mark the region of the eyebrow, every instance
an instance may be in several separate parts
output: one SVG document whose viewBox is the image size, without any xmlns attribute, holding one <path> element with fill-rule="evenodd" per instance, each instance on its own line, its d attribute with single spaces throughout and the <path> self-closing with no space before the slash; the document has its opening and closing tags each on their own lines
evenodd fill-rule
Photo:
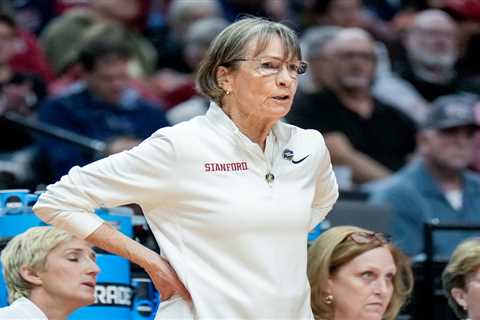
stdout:
<svg viewBox="0 0 480 320">
<path fill-rule="evenodd" d="M 364 270 L 362 271 L 369 270 L 373 270 L 378 271 L 381 269 L 375 265 L 368 265 L 364 268 L 360 268 Z M 394 269 L 388 270 L 387 271 L 387 272 L 391 273 L 390 272 L 395 274 L 398 271 L 396 267 Z"/>
<path fill-rule="evenodd" d="M 294 61 L 295 59 L 299 61 L 301 61 L 296 57 L 292 59 L 284 59 L 283 57 L 267 55 L 266 56 L 262 56 L 261 54 L 256 57 L 261 58 L 269 58 L 278 60 L 283 61 Z"/>
</svg>

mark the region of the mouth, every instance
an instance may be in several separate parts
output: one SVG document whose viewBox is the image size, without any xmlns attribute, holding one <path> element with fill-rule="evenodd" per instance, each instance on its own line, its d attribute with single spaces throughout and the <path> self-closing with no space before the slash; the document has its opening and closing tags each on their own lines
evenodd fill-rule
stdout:
<svg viewBox="0 0 480 320">
<path fill-rule="evenodd" d="M 285 101 L 289 99 L 290 99 L 290 95 L 280 95 L 276 96 L 273 96 L 273 99 L 281 101 Z"/>
<path fill-rule="evenodd" d="M 95 288 L 96 282 L 94 281 L 88 281 L 80 283 L 85 286 L 89 287 L 93 289 Z"/>
<path fill-rule="evenodd" d="M 382 309 L 384 308 L 384 304 L 380 302 L 371 302 L 373 303 L 368 303 L 367 306 L 375 309 Z"/>
</svg>

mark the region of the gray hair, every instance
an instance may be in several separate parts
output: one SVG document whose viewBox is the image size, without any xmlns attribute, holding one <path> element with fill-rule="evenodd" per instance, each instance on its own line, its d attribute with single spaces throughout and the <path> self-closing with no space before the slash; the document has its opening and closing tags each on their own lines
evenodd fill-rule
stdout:
<svg viewBox="0 0 480 320">
<path fill-rule="evenodd" d="M 214 16 L 221 16 L 221 7 L 218 0 L 172 0 L 168 8 L 168 18 L 167 22 L 174 30 L 176 37 L 180 37 L 179 40 L 183 41 L 183 37 L 186 30 L 196 19 L 196 13 L 200 10 L 205 10 Z"/>
<path fill-rule="evenodd" d="M 256 17 L 249 17 L 240 20 L 230 25 L 219 34 L 212 43 L 206 57 L 201 64 L 197 76 L 197 90 L 220 105 L 225 92 L 217 83 L 216 74 L 217 68 L 220 66 L 230 67 L 236 69 L 235 59 L 244 59 L 249 42 L 256 40 L 256 47 L 254 55 L 257 55 L 267 48 L 268 45 L 276 35 L 280 38 L 284 47 L 284 51 L 287 58 L 294 57 L 301 59 L 301 51 L 297 36 L 293 30 L 283 24 Z"/>
<path fill-rule="evenodd" d="M 10 303 L 22 297 L 29 298 L 32 285 L 21 276 L 21 267 L 24 266 L 36 271 L 44 271 L 47 257 L 50 252 L 59 245 L 74 239 L 74 236 L 60 229 L 48 226 L 41 227 L 34 227 L 14 237 L 7 245 L 1 254 L 1 260 L 3 267 L 3 273 L 5 281 L 7 285 L 9 298 Z"/>
<path fill-rule="evenodd" d="M 204 18 L 195 22 L 188 27 L 185 37 L 185 44 L 186 46 L 194 44 L 194 45 L 198 44 L 202 45 L 205 44 L 209 45 L 219 33 L 229 25 L 229 22 L 225 19 L 217 17 L 212 17 L 208 18 Z"/>
<path fill-rule="evenodd" d="M 369 42 L 372 47 L 373 52 L 375 44 L 373 38 L 368 32 L 360 28 L 354 27 L 352 28 L 346 28 L 342 29 L 335 33 L 332 39 L 332 47 L 336 50 L 339 44 L 349 43 L 353 39 L 361 39 Z"/>
<path fill-rule="evenodd" d="M 303 35 L 300 41 L 301 43 L 301 47 L 307 61 L 314 58 L 318 56 L 320 52 L 323 48 L 325 44 L 335 37 L 335 35 L 343 28 L 334 26 L 318 26 L 307 29 Z"/>
<path fill-rule="evenodd" d="M 437 9 L 428 9 L 423 11 L 422 11 L 416 15 L 413 21 L 412 28 L 416 28 L 433 25 L 438 23 L 449 24 L 456 28 L 457 24 L 449 14 L 444 11 Z"/>
</svg>

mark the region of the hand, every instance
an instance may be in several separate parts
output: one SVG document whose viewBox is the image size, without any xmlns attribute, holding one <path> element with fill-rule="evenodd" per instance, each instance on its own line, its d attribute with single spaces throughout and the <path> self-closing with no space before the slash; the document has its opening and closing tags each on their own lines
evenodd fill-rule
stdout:
<svg viewBox="0 0 480 320">
<path fill-rule="evenodd" d="M 171 266 L 167 260 L 159 256 L 158 255 L 154 262 L 149 264 L 149 266 L 145 268 L 156 288 L 159 292 L 161 296 L 161 301 L 166 300 L 172 297 L 176 293 L 180 295 L 184 299 L 189 302 L 192 300 L 190 294 L 181 281 L 178 277 L 175 271 Z"/>
</svg>

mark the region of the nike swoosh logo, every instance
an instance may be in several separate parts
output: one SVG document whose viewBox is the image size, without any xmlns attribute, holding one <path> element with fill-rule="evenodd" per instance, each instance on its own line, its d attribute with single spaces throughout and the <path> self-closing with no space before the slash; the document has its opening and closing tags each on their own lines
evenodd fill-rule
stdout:
<svg viewBox="0 0 480 320">
<path fill-rule="evenodd" d="M 308 158 L 309 155 L 306 156 L 301 159 L 296 161 L 292 159 L 291 161 L 292 163 L 297 164 L 303 161 L 307 158 Z"/>
</svg>

